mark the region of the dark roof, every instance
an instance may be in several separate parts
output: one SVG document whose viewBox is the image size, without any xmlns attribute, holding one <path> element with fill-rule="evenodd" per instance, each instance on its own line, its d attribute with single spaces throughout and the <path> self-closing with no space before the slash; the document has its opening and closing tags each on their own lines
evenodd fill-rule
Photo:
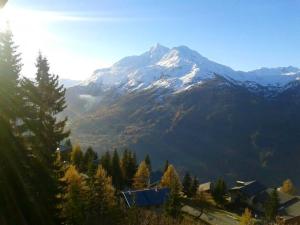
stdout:
<svg viewBox="0 0 300 225">
<path fill-rule="evenodd" d="M 125 201 L 128 207 L 137 206 L 137 207 L 158 206 L 164 204 L 167 199 L 170 192 L 171 191 L 167 188 L 163 188 L 159 189 L 147 189 L 141 190 L 129 191 L 121 192 L 121 194 Z"/>
<path fill-rule="evenodd" d="M 235 191 L 237 190 L 248 197 L 251 197 L 258 194 L 266 189 L 266 187 L 257 181 L 251 181 L 247 182 L 243 182 L 243 185 L 240 185 L 232 188 L 231 191 Z"/>
</svg>

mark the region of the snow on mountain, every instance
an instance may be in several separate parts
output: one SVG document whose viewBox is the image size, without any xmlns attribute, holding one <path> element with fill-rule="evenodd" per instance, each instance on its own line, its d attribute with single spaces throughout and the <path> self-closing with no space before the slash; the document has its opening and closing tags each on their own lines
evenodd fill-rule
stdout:
<svg viewBox="0 0 300 225">
<path fill-rule="evenodd" d="M 233 70 L 229 67 L 214 62 L 204 57 L 197 52 L 185 46 L 174 47 L 170 49 L 161 45 L 157 44 L 148 51 L 138 56 L 130 56 L 122 59 L 109 68 L 99 69 L 95 71 L 92 77 L 82 83 L 81 85 L 88 85 L 92 83 L 101 86 L 104 90 L 118 87 L 123 90 L 131 91 L 156 87 L 165 87 L 174 89 L 176 91 L 185 90 L 193 86 L 201 83 L 207 79 L 213 78 L 215 74 L 220 75 L 249 87 L 255 86 L 254 83 L 261 86 L 268 86 L 277 88 L 283 87 L 292 81 L 300 80 L 300 69 L 291 66 L 287 67 L 269 68 L 263 68 L 247 72 Z"/>
</svg>

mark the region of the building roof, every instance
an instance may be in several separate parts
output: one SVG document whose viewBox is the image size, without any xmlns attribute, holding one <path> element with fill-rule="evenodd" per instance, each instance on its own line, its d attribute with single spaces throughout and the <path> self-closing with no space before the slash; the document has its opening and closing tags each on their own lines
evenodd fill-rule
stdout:
<svg viewBox="0 0 300 225">
<path fill-rule="evenodd" d="M 257 181 L 253 180 L 255 181 L 244 182 L 238 181 L 238 186 L 231 188 L 231 191 L 240 191 L 240 192 L 248 197 L 250 197 L 254 196 L 258 194 L 266 189 L 266 187 Z"/>
<path fill-rule="evenodd" d="M 149 189 L 130 191 L 125 191 L 121 192 L 121 194 L 125 201 L 128 207 L 132 207 L 134 206 L 141 207 L 158 206 L 164 204 L 168 197 L 170 192 L 169 188 L 163 188 L 159 189 L 153 188 L 154 189 Z"/>
<path fill-rule="evenodd" d="M 206 183 L 200 184 L 198 188 L 198 191 L 202 192 L 206 191 L 210 191 L 212 188 L 212 184 L 213 186 L 212 182 L 208 182 Z"/>
<path fill-rule="evenodd" d="M 282 214 L 289 218 L 291 218 L 295 217 L 300 216 L 300 199 L 296 197 L 292 202 L 285 207 L 284 207 L 279 210 L 280 214 Z"/>
</svg>

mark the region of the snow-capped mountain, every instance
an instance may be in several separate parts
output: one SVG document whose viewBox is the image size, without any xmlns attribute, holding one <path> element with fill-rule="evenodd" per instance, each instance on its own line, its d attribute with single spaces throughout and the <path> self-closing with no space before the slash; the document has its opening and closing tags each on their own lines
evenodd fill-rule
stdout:
<svg viewBox="0 0 300 225">
<path fill-rule="evenodd" d="M 130 91 L 148 89 L 154 87 L 167 87 L 178 91 L 187 89 L 195 85 L 199 85 L 206 80 L 212 78 L 217 74 L 243 85 L 249 86 L 250 89 L 258 85 L 276 88 L 282 88 L 290 82 L 300 79 L 300 69 L 292 66 L 287 67 L 269 68 L 263 68 L 247 72 L 240 71 L 236 71 L 231 68 L 212 61 L 204 57 L 197 52 L 185 46 L 174 47 L 170 49 L 161 45 L 157 44 L 148 51 L 138 56 L 130 56 L 122 59 L 109 68 L 99 69 L 95 71 L 92 77 L 82 83 L 81 85 L 97 84 L 97 86 L 101 86 L 103 90 L 107 90 L 117 87 L 121 89 Z"/>
</svg>

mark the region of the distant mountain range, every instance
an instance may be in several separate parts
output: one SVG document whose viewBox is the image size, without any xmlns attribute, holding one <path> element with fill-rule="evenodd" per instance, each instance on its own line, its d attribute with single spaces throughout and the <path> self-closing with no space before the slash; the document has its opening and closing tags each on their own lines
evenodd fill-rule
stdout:
<svg viewBox="0 0 300 225">
<path fill-rule="evenodd" d="M 84 145 L 92 145 L 99 152 L 117 147 L 129 146 L 135 149 L 142 158 L 147 152 L 153 156 L 157 168 L 167 158 L 183 170 L 188 169 L 199 176 L 201 182 L 223 176 L 229 181 L 237 179 L 263 179 L 268 184 L 278 183 L 286 178 L 290 178 L 300 185 L 299 173 L 300 151 L 300 69 L 293 67 L 264 68 L 248 72 L 236 71 L 226 66 L 213 62 L 194 51 L 184 46 L 177 47 L 170 49 L 160 45 L 156 45 L 142 55 L 126 57 L 109 68 L 96 70 L 90 78 L 67 90 L 68 108 L 66 112 L 70 119 L 73 141 L 79 141 Z"/>
</svg>

